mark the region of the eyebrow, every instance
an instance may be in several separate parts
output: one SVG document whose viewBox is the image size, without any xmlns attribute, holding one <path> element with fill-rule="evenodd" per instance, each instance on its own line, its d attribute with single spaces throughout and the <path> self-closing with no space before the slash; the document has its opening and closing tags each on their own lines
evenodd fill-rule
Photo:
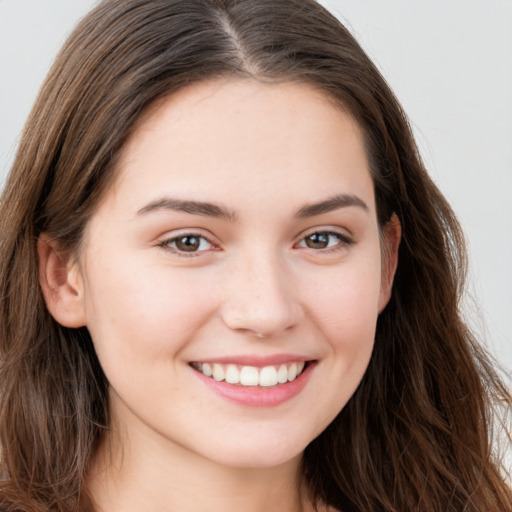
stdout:
<svg viewBox="0 0 512 512">
<path fill-rule="evenodd" d="M 141 215 L 162 210 L 168 210 L 182 212 L 190 214 L 224 219 L 234 221 L 237 216 L 235 212 L 221 205 L 208 202 L 189 200 L 184 200 L 168 197 L 164 197 L 151 202 L 142 208 L 138 210 L 137 215 Z M 365 211 L 370 211 L 367 205 L 359 196 L 344 194 L 339 194 L 325 200 L 303 206 L 295 215 L 298 218 L 306 218 L 315 216 L 330 212 L 338 209 L 355 206 L 361 208 Z"/>
<path fill-rule="evenodd" d="M 136 215 L 140 215 L 161 210 L 169 210 L 182 212 L 190 214 L 232 220 L 236 219 L 236 213 L 220 205 L 207 202 L 188 200 L 184 200 L 166 197 L 151 202 L 139 210 Z"/>
<path fill-rule="evenodd" d="M 352 207 L 359 207 L 368 213 L 369 209 L 366 203 L 360 198 L 358 196 L 345 194 L 340 194 L 319 202 L 306 205 L 297 212 L 296 217 L 301 218 L 305 218 L 319 215 L 333 211 L 341 208 Z"/>
</svg>

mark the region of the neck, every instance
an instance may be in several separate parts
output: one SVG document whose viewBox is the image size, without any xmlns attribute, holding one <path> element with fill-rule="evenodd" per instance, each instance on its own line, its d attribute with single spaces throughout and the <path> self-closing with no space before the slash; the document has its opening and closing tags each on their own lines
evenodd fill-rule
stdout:
<svg viewBox="0 0 512 512">
<path fill-rule="evenodd" d="M 219 464 L 170 441 L 148 437 L 143 431 L 122 434 L 117 430 L 112 430 L 101 446 L 93 462 L 87 484 L 88 492 L 96 505 L 97 512 L 128 512 L 144 510 L 159 512 L 178 510 L 182 512 L 202 512 L 206 510 L 221 510 L 225 512 L 301 512 L 311 509 L 301 488 L 300 465 L 301 455 L 278 466 L 267 468 L 233 468 Z"/>
</svg>

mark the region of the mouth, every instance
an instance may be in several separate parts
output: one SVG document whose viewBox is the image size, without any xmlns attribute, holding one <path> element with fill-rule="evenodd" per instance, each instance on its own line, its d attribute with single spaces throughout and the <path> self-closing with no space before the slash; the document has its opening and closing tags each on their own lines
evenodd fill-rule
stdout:
<svg viewBox="0 0 512 512">
<path fill-rule="evenodd" d="M 277 387 L 287 383 L 292 382 L 303 373 L 310 363 L 309 361 L 297 361 L 274 365 L 270 365 L 261 367 L 244 365 L 228 364 L 204 362 L 191 362 L 190 366 L 207 377 L 219 382 L 224 382 L 242 387 L 255 387 L 268 388 Z"/>
</svg>

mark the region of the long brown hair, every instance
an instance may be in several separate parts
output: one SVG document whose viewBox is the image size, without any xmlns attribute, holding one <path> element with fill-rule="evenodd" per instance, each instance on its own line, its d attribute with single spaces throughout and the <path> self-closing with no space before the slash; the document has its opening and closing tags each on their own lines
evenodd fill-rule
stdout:
<svg viewBox="0 0 512 512">
<path fill-rule="evenodd" d="M 92 454 L 109 424 L 108 383 L 97 360 L 87 328 L 71 329 L 59 325 L 47 311 L 38 282 L 37 239 L 43 232 L 69 251 L 77 251 L 85 227 L 101 196 L 115 177 L 117 156 L 141 115 L 155 100 L 197 81 L 234 75 L 264 81 L 296 81 L 312 84 L 328 94 L 353 115 L 363 129 L 374 181 L 379 223 L 383 226 L 395 212 L 402 225 L 403 238 L 391 301 L 378 320 L 374 352 L 364 378 L 350 401 L 330 426 L 304 450 L 302 473 L 313 498 L 344 511 L 512 511 L 512 498 L 492 442 L 497 407 L 510 412 L 512 402 L 497 372 L 461 319 L 459 305 L 466 267 L 463 238 L 453 212 L 425 171 L 403 111 L 383 78 L 348 31 L 327 11 L 311 0 L 106 0 L 82 20 L 64 46 L 46 80 L 27 123 L 0 203 L 0 441 L 2 448 L 0 502 L 4 510 L 71 511 L 83 504 L 83 484 Z"/>
</svg>

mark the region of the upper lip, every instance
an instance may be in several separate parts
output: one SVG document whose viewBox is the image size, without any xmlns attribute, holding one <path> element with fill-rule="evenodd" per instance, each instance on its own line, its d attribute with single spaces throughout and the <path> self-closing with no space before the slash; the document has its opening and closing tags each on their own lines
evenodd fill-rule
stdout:
<svg viewBox="0 0 512 512">
<path fill-rule="evenodd" d="M 262 367 L 302 361 L 306 362 L 314 360 L 314 358 L 306 356 L 293 354 L 277 354 L 273 355 L 268 355 L 264 356 L 258 355 L 249 355 L 227 356 L 216 358 L 212 358 L 198 359 L 192 362 L 208 363 L 231 364 L 246 366 Z"/>
</svg>

